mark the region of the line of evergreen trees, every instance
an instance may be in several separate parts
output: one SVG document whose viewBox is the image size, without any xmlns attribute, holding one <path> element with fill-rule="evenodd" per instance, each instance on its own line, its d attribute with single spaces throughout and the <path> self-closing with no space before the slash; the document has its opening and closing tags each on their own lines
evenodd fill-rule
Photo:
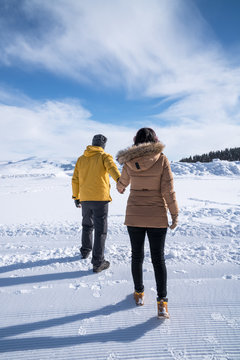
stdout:
<svg viewBox="0 0 240 360">
<path fill-rule="evenodd" d="M 210 162 L 214 159 L 226 160 L 231 161 L 240 161 L 240 147 L 236 147 L 238 148 L 226 148 L 225 150 L 217 151 L 212 151 L 207 154 L 197 155 L 191 156 L 188 158 L 184 158 L 179 161 L 181 162 L 187 162 L 191 163 L 200 162 Z"/>
</svg>

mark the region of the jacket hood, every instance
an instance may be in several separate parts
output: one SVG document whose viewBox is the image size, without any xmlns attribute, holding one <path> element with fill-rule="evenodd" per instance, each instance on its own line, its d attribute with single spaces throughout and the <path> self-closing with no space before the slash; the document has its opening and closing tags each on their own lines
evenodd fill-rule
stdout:
<svg viewBox="0 0 240 360">
<path fill-rule="evenodd" d="M 89 145 L 84 152 L 84 156 L 89 157 L 91 157 L 95 155 L 100 153 L 104 153 L 104 149 L 102 147 L 98 146 L 91 146 Z"/>
<path fill-rule="evenodd" d="M 153 157 L 156 155 L 161 154 L 163 149 L 164 149 L 165 145 L 160 142 L 156 142 L 158 143 L 144 143 L 137 145 L 138 146 L 134 145 L 133 146 L 118 152 L 116 157 L 118 162 L 122 164 L 126 163 L 134 159 L 143 157 L 147 156 L 148 157 Z"/>
</svg>

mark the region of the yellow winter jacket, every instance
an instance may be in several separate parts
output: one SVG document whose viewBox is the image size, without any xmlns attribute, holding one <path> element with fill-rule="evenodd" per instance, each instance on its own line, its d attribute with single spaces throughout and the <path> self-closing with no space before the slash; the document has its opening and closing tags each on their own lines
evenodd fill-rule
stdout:
<svg viewBox="0 0 240 360">
<path fill-rule="evenodd" d="M 73 199 L 78 199 L 81 201 L 111 201 L 110 191 L 109 174 L 116 182 L 121 175 L 110 154 L 105 153 L 102 147 L 94 146 L 87 146 L 87 149 L 85 150 L 83 155 L 78 158 L 74 171 L 72 179 L 72 185 Z"/>
</svg>

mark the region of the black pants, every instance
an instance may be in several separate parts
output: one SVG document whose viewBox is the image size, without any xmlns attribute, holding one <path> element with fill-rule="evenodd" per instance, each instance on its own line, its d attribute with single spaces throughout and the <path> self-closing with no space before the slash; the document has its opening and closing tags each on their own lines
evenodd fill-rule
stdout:
<svg viewBox="0 0 240 360">
<path fill-rule="evenodd" d="M 82 211 L 82 245 L 80 250 L 82 254 L 86 254 L 92 250 L 92 264 L 95 266 L 99 266 L 104 260 L 104 256 L 105 242 L 107 234 L 107 227 L 108 205 L 108 201 L 81 201 Z M 94 244 L 93 241 L 93 229 L 94 231 Z"/>
<path fill-rule="evenodd" d="M 157 293 L 158 297 L 163 298 L 167 297 L 167 272 L 165 263 L 164 250 L 167 228 L 147 228 L 127 226 L 130 238 L 132 250 L 132 261 L 131 265 L 132 273 L 135 289 L 135 291 L 140 292 L 144 291 L 143 278 L 142 266 L 144 258 L 144 246 L 145 236 L 147 232 L 149 241 L 151 257 L 153 265 L 157 289 Z"/>
</svg>

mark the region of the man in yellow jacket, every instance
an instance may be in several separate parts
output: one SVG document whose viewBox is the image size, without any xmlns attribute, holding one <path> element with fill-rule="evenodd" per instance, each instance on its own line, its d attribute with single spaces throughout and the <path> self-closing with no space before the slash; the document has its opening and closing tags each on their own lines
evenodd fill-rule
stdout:
<svg viewBox="0 0 240 360">
<path fill-rule="evenodd" d="M 103 134 L 93 136 L 92 145 L 87 147 L 83 155 L 78 158 L 74 171 L 72 179 L 72 184 L 73 198 L 77 208 L 82 208 L 82 244 L 80 251 L 83 259 L 87 258 L 92 250 L 92 256 L 93 272 L 99 272 L 108 268 L 111 264 L 104 259 L 104 251 L 107 232 L 108 203 L 111 201 L 109 175 L 117 182 L 120 176 L 119 170 L 113 160 L 112 156 L 104 151 L 107 139 Z M 94 243 L 93 240 L 93 228 L 94 230 Z"/>
</svg>

